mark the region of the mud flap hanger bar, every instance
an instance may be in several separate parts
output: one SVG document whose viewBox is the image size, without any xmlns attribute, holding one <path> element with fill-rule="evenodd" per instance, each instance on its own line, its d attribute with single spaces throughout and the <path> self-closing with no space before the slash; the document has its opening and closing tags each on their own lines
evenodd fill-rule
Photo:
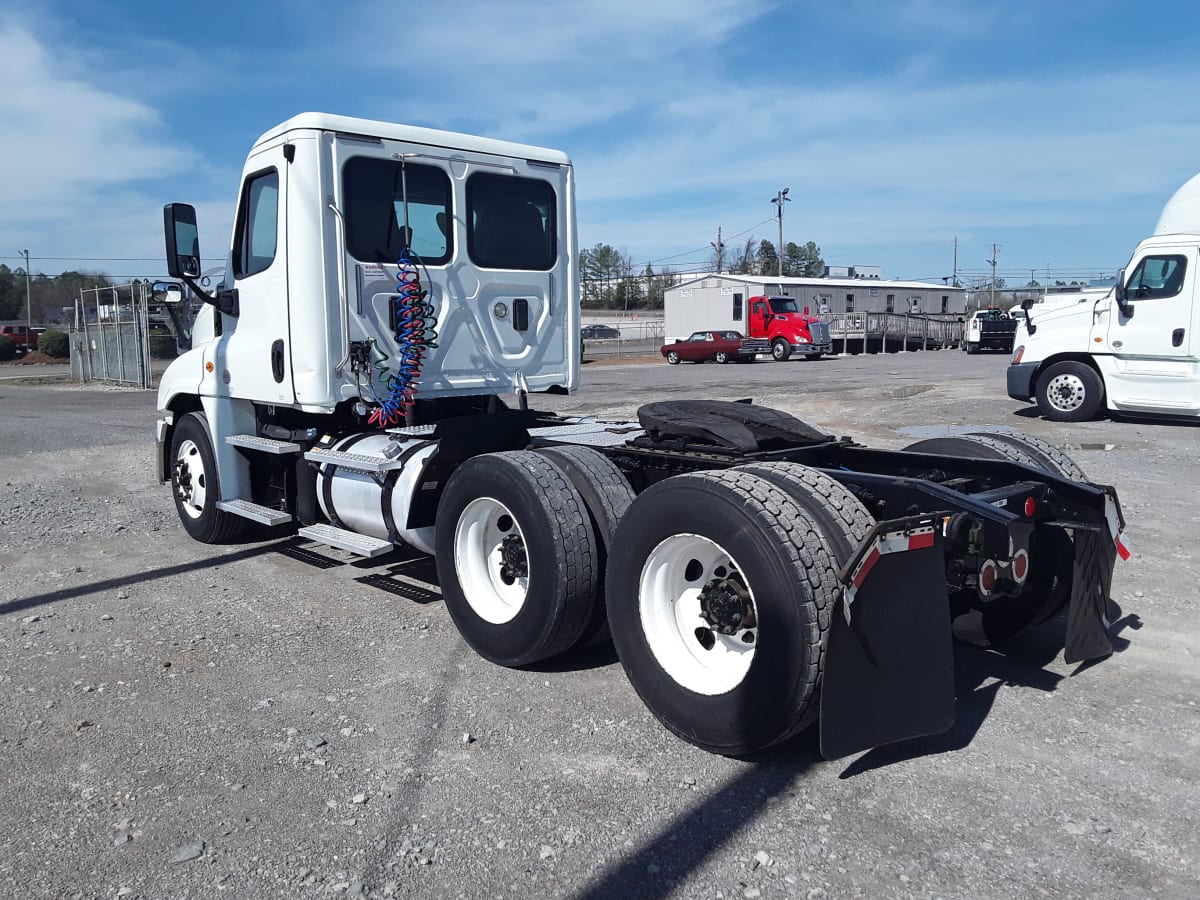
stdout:
<svg viewBox="0 0 1200 900">
<path fill-rule="evenodd" d="M 851 607 L 858 592 L 883 555 L 932 547 L 941 524 L 952 514 L 946 512 L 878 522 L 874 525 L 843 569 L 839 571 L 839 580 L 845 585 L 843 596 L 843 611 L 847 624 L 851 624 Z"/>
</svg>

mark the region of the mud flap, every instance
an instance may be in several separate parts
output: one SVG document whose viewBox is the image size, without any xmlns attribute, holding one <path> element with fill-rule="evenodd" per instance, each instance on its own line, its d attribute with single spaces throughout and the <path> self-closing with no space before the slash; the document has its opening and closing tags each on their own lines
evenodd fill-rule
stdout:
<svg viewBox="0 0 1200 900">
<path fill-rule="evenodd" d="M 1069 664 L 1110 656 L 1114 650 L 1108 635 L 1107 607 L 1118 546 L 1102 532 L 1077 529 L 1074 536 L 1074 555 L 1072 588 L 1067 614 L 1067 626 L 1064 659 Z"/>
<path fill-rule="evenodd" d="M 821 690 L 820 736 L 821 754 L 829 760 L 896 741 L 945 732 L 955 721 L 955 689 L 951 627 L 941 533 L 927 516 L 918 524 L 909 519 L 898 532 L 897 522 L 880 523 L 848 566 L 847 586 L 833 613 Z"/>
</svg>

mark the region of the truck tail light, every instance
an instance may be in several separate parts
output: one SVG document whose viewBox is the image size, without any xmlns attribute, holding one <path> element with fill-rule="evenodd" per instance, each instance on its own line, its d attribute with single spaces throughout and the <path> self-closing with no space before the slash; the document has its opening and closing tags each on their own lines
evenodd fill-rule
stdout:
<svg viewBox="0 0 1200 900">
<path fill-rule="evenodd" d="M 980 568 L 978 578 L 979 591 L 983 597 L 990 596 L 995 587 L 997 578 L 997 568 L 996 563 L 992 560 L 986 560 Z"/>
</svg>

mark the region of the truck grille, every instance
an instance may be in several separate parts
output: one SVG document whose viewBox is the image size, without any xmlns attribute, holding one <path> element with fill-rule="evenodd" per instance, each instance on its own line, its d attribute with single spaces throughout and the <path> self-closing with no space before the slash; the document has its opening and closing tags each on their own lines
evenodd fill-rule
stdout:
<svg viewBox="0 0 1200 900">
<path fill-rule="evenodd" d="M 814 322 L 809 324 L 809 329 L 814 346 L 828 343 L 830 340 L 828 323 L 823 322 Z"/>
</svg>

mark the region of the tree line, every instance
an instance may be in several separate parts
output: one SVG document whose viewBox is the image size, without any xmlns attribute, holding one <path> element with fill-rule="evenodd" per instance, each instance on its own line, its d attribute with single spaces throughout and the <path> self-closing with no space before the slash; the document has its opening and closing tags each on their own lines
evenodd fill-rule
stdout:
<svg viewBox="0 0 1200 900">
<path fill-rule="evenodd" d="M 106 275 L 69 271 L 53 277 L 41 273 L 28 278 L 29 316 L 31 322 L 41 324 L 65 321 L 64 309 L 71 309 L 83 290 L 109 286 L 112 282 Z M 5 264 L 0 264 L 0 321 L 24 321 L 27 314 L 27 282 L 25 270 L 21 267 L 12 270 Z"/>
<path fill-rule="evenodd" d="M 582 289 L 582 305 L 586 308 L 635 310 L 662 308 L 665 290 L 679 282 L 683 274 L 668 267 L 657 271 L 649 264 L 641 269 L 629 255 L 604 242 L 580 253 L 580 274 Z M 702 268 L 706 271 L 746 275 L 778 276 L 780 268 L 780 259 L 775 245 L 770 240 L 751 238 L 727 257 L 723 246 L 714 248 L 713 254 Z M 822 277 L 826 268 L 820 249 L 813 241 L 802 244 L 788 242 L 783 249 L 782 274 L 786 277 Z"/>
</svg>

